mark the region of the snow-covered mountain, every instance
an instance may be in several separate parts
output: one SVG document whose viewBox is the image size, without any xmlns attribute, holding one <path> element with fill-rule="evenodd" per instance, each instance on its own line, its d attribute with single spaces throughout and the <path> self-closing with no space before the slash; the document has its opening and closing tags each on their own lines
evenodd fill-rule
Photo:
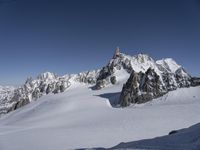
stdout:
<svg viewBox="0 0 200 150">
<path fill-rule="evenodd" d="M 82 83 L 94 84 L 96 80 L 96 76 L 98 75 L 98 70 L 96 71 L 92 71 L 84 72 L 77 74 L 65 75 L 60 77 L 54 74 L 55 73 L 46 72 L 39 75 L 36 79 L 28 78 L 25 83 L 25 84 L 18 88 L 13 91 L 9 94 L 3 96 L 2 94 L 1 98 L 2 97 L 0 105 L 0 115 L 4 114 L 17 109 L 31 102 L 36 100 L 42 96 L 50 93 L 54 93 L 54 94 L 58 93 L 63 92 L 73 84 L 81 82 Z"/>
<path fill-rule="evenodd" d="M 120 70 L 123 69 L 130 73 L 134 71 L 134 72 L 139 73 L 139 72 L 144 73 L 150 68 L 154 70 L 156 74 L 160 77 L 161 82 L 165 84 L 170 84 L 165 86 L 168 86 L 166 87 L 172 90 L 177 88 L 179 87 L 183 87 L 190 86 L 191 84 L 191 76 L 186 72 L 184 68 L 176 63 L 173 59 L 169 58 L 156 61 L 152 58 L 149 56 L 145 54 L 139 54 L 134 56 L 130 56 L 122 53 L 119 53 L 119 49 L 117 54 L 115 52 L 114 56 L 106 66 L 102 68 L 97 79 L 96 89 L 98 89 L 102 88 L 111 83 L 111 78 L 116 78 L 118 77 L 114 74 L 116 73 Z"/>
<path fill-rule="evenodd" d="M 0 84 L 0 100 L 4 99 L 9 96 L 12 96 L 13 92 L 15 88 L 16 87 L 10 86 L 1 86 Z"/>
<path fill-rule="evenodd" d="M 200 122 L 200 87 L 178 88 L 177 90 L 171 91 L 155 100 L 142 104 L 131 105 L 129 108 L 114 108 L 110 105 L 120 94 L 123 84 L 123 80 L 113 86 L 109 86 L 99 90 L 91 90 L 91 85 L 79 83 L 73 84 L 63 93 L 45 95 L 27 105 L 0 117 L 0 150 L 54 150 L 101 147 L 109 148 L 122 142 L 136 141 L 166 135 L 171 131 L 189 127 Z"/>
<path fill-rule="evenodd" d="M 180 68 L 182 67 L 176 63 L 172 58 L 167 58 L 165 59 L 164 59 L 156 61 L 156 63 L 160 65 L 170 72 L 174 73 Z"/>
<path fill-rule="evenodd" d="M 159 85 L 163 87 L 162 93 L 166 93 L 168 91 L 176 89 L 180 87 L 188 87 L 192 85 L 199 85 L 199 80 L 197 77 L 195 80 L 187 73 L 183 67 L 177 64 L 174 60 L 169 58 L 156 61 L 149 56 L 145 54 L 140 54 L 133 56 L 127 55 L 120 52 L 119 48 L 117 48 L 112 58 L 107 65 L 100 69 L 99 70 L 83 72 L 78 74 L 67 74 L 63 76 L 58 76 L 53 73 L 47 72 L 39 75 L 36 79 L 28 78 L 24 85 L 16 89 L 15 89 L 13 93 L 6 96 L 1 96 L 0 103 L 0 114 L 4 114 L 17 109 L 31 102 L 36 100 L 42 96 L 51 93 L 57 94 L 56 93 L 64 92 L 64 91 L 74 84 L 83 83 L 91 85 L 93 90 L 97 90 L 113 85 L 117 84 L 120 82 L 125 83 L 128 78 L 132 72 L 141 73 L 145 74 L 149 68 L 153 69 L 155 73 L 159 76 L 159 80 L 163 84 Z M 140 83 L 142 83 L 143 81 L 142 77 Z M 125 106 L 130 105 L 127 103 Z"/>
<path fill-rule="evenodd" d="M 189 76 L 183 68 L 179 68 L 174 72 L 176 73 L 168 72 L 163 71 L 165 72 L 158 73 L 153 69 L 149 68 L 145 73 L 141 72 L 138 73 L 134 71 L 133 70 L 129 78 L 126 83 L 123 87 L 120 98 L 119 104 L 123 107 L 129 106 L 132 103 L 143 103 L 161 96 L 165 94 L 170 91 L 174 90 L 178 88 L 187 87 L 189 87 L 193 85 L 193 78 Z"/>
<path fill-rule="evenodd" d="M 13 105 L 10 103 L 9 104 L 9 100 L 13 97 L 15 88 L 12 86 L 0 86 L 0 109 L 1 110 L 0 113 L 0 114 L 3 113 L 7 113 L 7 108 Z M 1 108 L 3 108 L 2 110 Z"/>
<path fill-rule="evenodd" d="M 36 79 L 28 78 L 24 85 L 18 88 L 11 90 L 10 89 L 4 90 L 0 105 L 1 114 L 8 113 L 0 117 L 0 150 L 21 150 L 25 149 L 34 150 L 76 149 L 81 148 L 103 147 L 108 148 L 123 142 L 135 141 L 167 135 L 170 131 L 185 128 L 200 122 L 200 86 L 195 86 L 200 84 L 200 79 L 192 77 L 179 65 L 171 59 L 165 59 L 156 61 L 147 55 L 141 54 L 130 56 L 122 53 L 117 49 L 112 59 L 102 68 L 98 70 L 85 72 L 77 74 L 58 76 L 53 73 L 47 72 L 39 75 Z M 145 103 L 136 103 L 126 108 L 118 107 L 120 96 L 124 93 L 124 89 L 129 93 L 134 92 L 131 96 L 136 95 L 141 91 L 141 95 L 149 97 L 149 93 L 156 94 L 153 101 L 146 99 Z M 139 91 L 135 90 L 139 87 Z M 145 101 L 145 98 L 140 99 Z"/>
</svg>

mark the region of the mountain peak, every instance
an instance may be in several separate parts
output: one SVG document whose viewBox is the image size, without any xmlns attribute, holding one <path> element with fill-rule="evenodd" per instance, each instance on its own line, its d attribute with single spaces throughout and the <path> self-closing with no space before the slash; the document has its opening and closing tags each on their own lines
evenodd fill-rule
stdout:
<svg viewBox="0 0 200 150">
<path fill-rule="evenodd" d="M 56 75 L 53 73 L 49 72 L 45 72 L 45 73 L 40 74 L 37 78 L 41 80 L 47 80 L 47 79 L 51 80 L 56 78 Z"/>
<path fill-rule="evenodd" d="M 180 65 L 176 63 L 176 61 L 171 58 L 166 58 L 161 60 L 156 61 L 156 63 L 161 65 L 168 70 L 169 70 L 174 73 L 180 68 L 182 67 Z"/>
<path fill-rule="evenodd" d="M 134 57 L 139 61 L 137 62 L 144 63 L 146 61 L 154 61 L 149 55 L 141 53 L 140 53 Z"/>
<path fill-rule="evenodd" d="M 118 47 L 116 47 L 113 57 L 113 59 L 117 58 L 119 56 L 120 52 L 120 48 Z"/>
</svg>

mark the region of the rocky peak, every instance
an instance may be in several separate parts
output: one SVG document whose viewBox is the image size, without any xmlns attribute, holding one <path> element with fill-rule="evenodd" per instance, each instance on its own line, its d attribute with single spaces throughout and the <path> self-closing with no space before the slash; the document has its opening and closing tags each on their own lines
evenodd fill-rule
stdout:
<svg viewBox="0 0 200 150">
<path fill-rule="evenodd" d="M 175 62 L 177 61 L 175 61 L 171 58 L 167 58 L 165 59 L 164 59 L 156 61 L 156 63 L 162 66 L 169 71 L 173 73 L 174 73 L 180 68 L 182 67 Z"/>
<path fill-rule="evenodd" d="M 143 103 L 153 99 L 154 98 L 161 96 L 165 93 L 166 93 L 166 90 L 159 75 L 154 71 L 155 70 L 150 68 L 144 73 L 141 72 L 137 73 L 133 71 L 130 76 L 128 80 L 124 85 L 120 96 L 119 104 L 123 107 L 129 106 L 132 103 Z"/>
<path fill-rule="evenodd" d="M 13 95 L 15 87 L 11 86 L 0 86 L 0 103 L 1 101 L 2 100 L 8 96 L 11 97 L 9 96 Z"/>
<path fill-rule="evenodd" d="M 190 78 L 190 76 L 183 67 L 181 67 L 175 71 L 175 75 L 176 74 L 181 77 Z"/>
<path fill-rule="evenodd" d="M 154 61 L 151 57 L 146 54 L 141 53 L 137 55 L 136 54 L 135 58 L 138 62 L 139 63 L 144 63 L 148 61 L 150 61 L 154 62 Z"/>
<path fill-rule="evenodd" d="M 161 96 L 172 90 L 183 87 L 196 86 L 200 84 L 200 80 L 197 78 L 191 78 L 187 73 L 182 67 L 179 67 L 179 69 L 177 69 L 175 73 L 169 72 L 163 72 L 160 74 L 150 67 L 145 73 L 141 72 L 137 73 L 136 72 L 132 72 L 128 80 L 124 85 L 121 94 L 119 101 L 119 104 L 123 107 L 129 106 L 132 103 L 144 103 L 151 100 Z"/>
<path fill-rule="evenodd" d="M 133 71 L 137 72 L 138 74 L 139 72 L 146 73 L 144 72 L 149 71 L 149 73 L 147 72 L 147 74 L 149 74 L 153 72 L 149 69 L 149 68 L 153 69 L 160 78 L 161 81 L 169 85 L 168 89 L 174 90 L 177 87 L 182 87 L 182 85 L 184 81 L 184 86 L 189 84 L 190 75 L 179 65 L 172 59 L 171 58 L 163 59 L 158 61 L 154 61 L 154 59 L 149 56 L 150 55 L 140 53 L 140 54 L 134 56 L 130 56 L 123 53 L 119 52 L 119 48 L 117 48 L 112 59 L 110 60 L 108 64 L 101 69 L 99 75 L 97 76 L 97 80 L 96 85 L 97 83 L 96 89 L 100 89 L 104 87 L 109 84 L 111 84 L 110 79 L 115 73 L 122 69 L 123 69 L 129 73 L 129 74 Z"/>
<path fill-rule="evenodd" d="M 56 75 L 54 73 L 48 72 L 47 72 L 40 74 L 37 78 L 37 79 L 42 80 L 52 80 L 56 78 Z"/>
<path fill-rule="evenodd" d="M 117 58 L 120 54 L 120 48 L 118 47 L 116 47 L 113 57 L 113 59 Z"/>
</svg>

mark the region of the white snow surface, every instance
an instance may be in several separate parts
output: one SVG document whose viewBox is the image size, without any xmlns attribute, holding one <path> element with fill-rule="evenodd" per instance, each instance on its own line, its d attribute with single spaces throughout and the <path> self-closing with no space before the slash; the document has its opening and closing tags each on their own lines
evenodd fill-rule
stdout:
<svg viewBox="0 0 200 150">
<path fill-rule="evenodd" d="M 158 137 L 151 139 L 147 139 L 138 141 L 123 143 L 123 142 L 116 146 L 110 149 L 118 149 L 122 150 L 127 149 L 142 150 L 146 149 L 144 150 L 199 150 L 200 146 L 200 136 L 199 138 L 200 130 L 200 123 L 199 123 L 187 128 L 176 131 L 177 130 L 170 132 L 171 134 L 164 136 Z"/>
<path fill-rule="evenodd" d="M 111 147 L 120 143 L 156 137 L 168 134 L 170 131 L 188 127 L 199 122 L 200 122 L 200 87 L 194 87 L 178 89 L 175 91 L 170 92 L 162 97 L 145 104 L 137 105 L 133 105 L 127 108 L 115 108 L 110 105 L 117 99 L 127 76 L 125 73 L 123 78 L 121 78 L 117 85 L 112 85 L 100 90 L 92 90 L 89 85 L 77 82 L 68 88 L 65 92 L 58 94 L 51 94 L 43 96 L 38 100 L 31 103 L 10 113 L 3 116 L 0 120 L 0 150 L 54 150 L 99 147 Z M 117 73 L 122 74 L 122 72 Z"/>
<path fill-rule="evenodd" d="M 167 58 L 160 60 L 156 61 L 156 63 L 162 65 L 165 69 L 169 70 L 173 73 L 174 73 L 180 68 L 182 67 L 176 63 L 172 58 Z"/>
</svg>

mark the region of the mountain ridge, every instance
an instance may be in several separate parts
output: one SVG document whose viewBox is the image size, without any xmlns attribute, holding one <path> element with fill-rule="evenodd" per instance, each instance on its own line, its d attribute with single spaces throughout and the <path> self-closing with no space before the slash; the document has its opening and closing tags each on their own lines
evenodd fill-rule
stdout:
<svg viewBox="0 0 200 150">
<path fill-rule="evenodd" d="M 50 93 L 54 93 L 54 94 L 58 93 L 63 92 L 73 84 L 79 83 L 83 83 L 91 85 L 93 90 L 98 90 L 110 85 L 113 85 L 117 83 L 119 78 L 117 74 L 122 70 L 130 74 L 134 71 L 139 73 L 140 72 L 145 73 L 149 68 L 153 69 L 160 77 L 163 72 L 171 75 L 172 77 L 171 82 L 175 82 L 172 75 L 176 74 L 180 76 L 181 84 L 183 78 L 189 78 L 188 82 L 192 77 L 186 72 L 184 68 L 176 63 L 173 59 L 169 58 L 155 61 L 155 60 L 146 54 L 139 53 L 138 55 L 132 56 L 121 53 L 119 48 L 117 48 L 112 58 L 108 63 L 108 64 L 100 69 L 95 70 L 91 71 L 87 71 L 76 74 L 67 74 L 63 76 L 58 76 L 53 73 L 47 72 L 37 75 L 36 79 L 28 78 L 25 83 L 25 84 L 20 87 L 15 89 L 12 96 L 5 98 L 1 100 L 0 107 L 0 114 L 4 114 L 19 108 L 31 102 L 32 101 L 36 100 L 42 96 Z M 125 82 L 129 78 L 123 77 Z M 178 84 L 174 83 L 176 89 Z M 164 82 L 162 78 L 160 82 Z"/>
</svg>

